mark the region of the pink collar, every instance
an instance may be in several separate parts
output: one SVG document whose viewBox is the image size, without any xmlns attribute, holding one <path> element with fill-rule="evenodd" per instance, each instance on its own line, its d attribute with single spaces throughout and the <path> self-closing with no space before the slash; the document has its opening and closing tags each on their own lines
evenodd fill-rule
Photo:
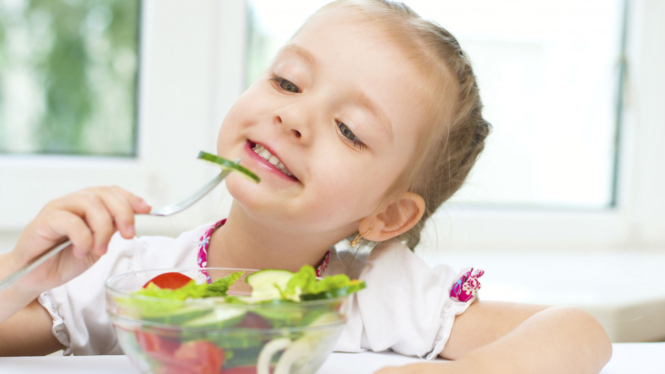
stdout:
<svg viewBox="0 0 665 374">
<path fill-rule="evenodd" d="M 222 219 L 216 223 L 205 232 L 200 239 L 198 255 L 197 260 L 199 267 L 203 268 L 207 268 L 207 251 L 209 247 L 210 242 L 210 238 L 212 234 L 215 230 L 223 225 L 226 221 L 226 219 Z M 330 251 L 327 252 L 319 265 L 316 270 L 316 275 L 321 277 L 329 265 L 330 257 Z"/>
</svg>

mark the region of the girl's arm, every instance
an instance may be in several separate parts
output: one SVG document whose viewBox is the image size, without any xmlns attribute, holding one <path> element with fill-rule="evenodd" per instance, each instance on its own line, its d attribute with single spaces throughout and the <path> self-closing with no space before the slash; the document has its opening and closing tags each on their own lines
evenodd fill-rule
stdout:
<svg viewBox="0 0 665 374">
<path fill-rule="evenodd" d="M 611 343 L 603 328 L 595 318 L 580 309 L 559 307 L 555 308 L 519 304 L 495 302 L 475 302 L 461 315 L 456 318 L 450 338 L 440 357 L 455 360 L 447 363 L 424 363 L 380 370 L 377 374 L 416 373 L 504 373 L 508 374 L 533 373 L 546 374 L 550 373 L 585 374 L 598 374 L 611 357 L 612 349 Z"/>
<path fill-rule="evenodd" d="M 134 213 L 148 213 L 151 207 L 138 197 L 118 187 L 96 187 L 77 192 L 49 202 L 33 221 L 22 232 L 14 250 L 6 254 L 0 255 L 0 280 L 29 262 L 40 254 L 68 238 L 74 246 L 66 249 L 44 263 L 0 293 L 0 356 L 15 355 L 31 355 L 49 353 L 62 347 L 51 333 L 52 320 L 49 314 L 36 300 L 41 293 L 61 285 L 78 276 L 91 266 L 106 252 L 108 243 L 114 232 L 119 230 L 122 236 L 129 239 L 134 236 Z"/>
<path fill-rule="evenodd" d="M 47 311 L 35 300 L 33 300 L 20 309 L 15 311 L 11 317 L 7 318 L 5 322 L 0 323 L 0 356 L 32 356 L 49 354 L 64 348 L 55 337 L 52 332 L 53 320 Z M 3 312 L 9 306 L 1 303 Z"/>
</svg>

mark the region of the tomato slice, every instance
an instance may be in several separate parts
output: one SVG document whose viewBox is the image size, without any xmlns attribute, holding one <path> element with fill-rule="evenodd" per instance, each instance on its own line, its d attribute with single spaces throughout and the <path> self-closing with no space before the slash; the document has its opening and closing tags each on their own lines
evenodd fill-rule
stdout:
<svg viewBox="0 0 665 374">
<path fill-rule="evenodd" d="M 135 333 L 138 344 L 150 357 L 159 361 L 167 361 L 174 356 L 175 351 L 180 347 L 180 343 L 178 339 L 165 337 L 160 335 L 148 332 L 137 330 Z"/>
<path fill-rule="evenodd" d="M 193 341 L 181 344 L 177 338 L 171 338 L 143 331 L 136 331 L 136 337 L 139 344 L 148 356 L 160 363 L 159 374 L 218 374 L 224 362 L 225 354 L 224 350 L 207 341 Z"/>
<path fill-rule="evenodd" d="M 175 272 L 170 272 L 161 274 L 155 277 L 146 283 L 142 288 L 147 288 L 148 284 L 153 283 L 159 287 L 163 289 L 177 289 L 182 287 L 191 281 L 193 279 L 181 273 Z"/>
<path fill-rule="evenodd" d="M 174 356 L 178 363 L 185 366 L 196 373 L 205 374 L 217 374 L 220 370 L 223 364 L 225 356 L 224 350 L 207 341 L 192 341 L 183 344 L 175 351 Z"/>
</svg>

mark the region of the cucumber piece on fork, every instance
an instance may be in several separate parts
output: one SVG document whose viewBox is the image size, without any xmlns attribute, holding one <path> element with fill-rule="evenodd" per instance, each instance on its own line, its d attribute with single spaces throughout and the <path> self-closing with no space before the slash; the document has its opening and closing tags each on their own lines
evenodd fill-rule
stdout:
<svg viewBox="0 0 665 374">
<path fill-rule="evenodd" d="M 214 163 L 226 170 L 231 170 L 239 173 L 248 179 L 256 183 L 260 181 L 259 177 L 249 170 L 239 165 L 239 163 L 231 161 L 221 157 L 202 151 L 198 154 L 198 158 Z"/>
</svg>

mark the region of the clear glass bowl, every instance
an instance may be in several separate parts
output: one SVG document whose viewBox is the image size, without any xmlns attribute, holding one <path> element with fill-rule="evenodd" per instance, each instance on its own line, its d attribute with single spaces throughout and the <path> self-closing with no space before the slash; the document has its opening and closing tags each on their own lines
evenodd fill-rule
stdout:
<svg viewBox="0 0 665 374">
<path fill-rule="evenodd" d="M 200 373 L 245 374 L 276 374 L 315 373 L 331 352 L 346 321 L 347 297 L 299 302 L 269 302 L 251 305 L 227 303 L 221 298 L 208 298 L 179 301 L 132 295 L 145 284 L 159 274 L 170 272 L 178 272 L 188 276 L 198 283 L 206 283 L 206 271 L 213 281 L 240 270 L 246 271 L 243 275 L 229 290 L 228 295 L 249 295 L 252 289 L 245 281 L 246 277 L 257 270 L 213 268 L 198 269 L 167 269 L 134 272 L 113 276 L 106 282 L 107 310 L 115 327 L 120 346 L 133 362 L 143 373 L 178 374 Z"/>
</svg>

